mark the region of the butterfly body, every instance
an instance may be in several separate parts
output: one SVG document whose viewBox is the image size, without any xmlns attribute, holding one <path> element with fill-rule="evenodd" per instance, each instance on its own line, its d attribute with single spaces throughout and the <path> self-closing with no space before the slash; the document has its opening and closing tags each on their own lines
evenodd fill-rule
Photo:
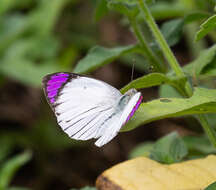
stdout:
<svg viewBox="0 0 216 190">
<path fill-rule="evenodd" d="M 136 91 L 135 89 L 131 89 L 123 95 L 118 90 L 106 83 L 92 78 L 71 73 L 62 72 L 45 76 L 43 80 L 43 88 L 48 102 L 52 108 L 57 118 L 58 123 L 66 134 L 67 133 L 71 138 L 79 140 L 98 139 L 95 144 L 100 147 L 108 142 L 115 137 L 121 128 L 133 115 L 140 105 L 142 98 L 141 93 Z"/>
</svg>

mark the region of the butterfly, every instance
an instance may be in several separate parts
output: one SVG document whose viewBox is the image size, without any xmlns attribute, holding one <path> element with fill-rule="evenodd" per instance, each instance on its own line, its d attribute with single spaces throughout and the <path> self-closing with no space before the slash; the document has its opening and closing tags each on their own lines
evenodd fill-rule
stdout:
<svg viewBox="0 0 216 190">
<path fill-rule="evenodd" d="M 70 137 L 77 140 L 88 140 L 93 138 L 96 139 L 95 145 L 99 147 L 103 146 L 114 138 L 120 130 L 123 125 L 132 117 L 142 101 L 142 95 L 134 89 L 128 90 L 125 94 L 121 94 L 119 90 L 104 82 L 96 79 L 81 75 L 65 72 L 58 72 L 60 73 L 49 74 L 43 78 L 43 88 L 47 100 L 55 114 L 59 125 L 66 134 Z"/>
</svg>

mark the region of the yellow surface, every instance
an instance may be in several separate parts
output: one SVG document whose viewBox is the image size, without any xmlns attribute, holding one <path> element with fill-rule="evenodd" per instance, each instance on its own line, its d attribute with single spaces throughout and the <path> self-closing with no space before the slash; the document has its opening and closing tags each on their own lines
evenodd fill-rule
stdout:
<svg viewBox="0 0 216 190">
<path fill-rule="evenodd" d="M 123 190 L 202 190 L 210 184 L 216 181 L 216 156 L 211 155 L 203 159 L 198 159 L 175 164 L 167 165 L 161 164 L 145 157 L 141 157 L 121 163 L 105 171 L 102 175 L 108 179 L 111 183 L 117 185 Z"/>
</svg>

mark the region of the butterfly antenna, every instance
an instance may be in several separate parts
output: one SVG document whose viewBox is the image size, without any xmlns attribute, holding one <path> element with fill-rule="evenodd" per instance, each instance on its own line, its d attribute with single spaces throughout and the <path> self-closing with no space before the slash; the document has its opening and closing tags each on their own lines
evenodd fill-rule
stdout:
<svg viewBox="0 0 216 190">
<path fill-rule="evenodd" d="M 134 70 L 135 60 L 133 62 L 132 69 L 131 78 L 131 82 L 133 80 Z"/>
</svg>

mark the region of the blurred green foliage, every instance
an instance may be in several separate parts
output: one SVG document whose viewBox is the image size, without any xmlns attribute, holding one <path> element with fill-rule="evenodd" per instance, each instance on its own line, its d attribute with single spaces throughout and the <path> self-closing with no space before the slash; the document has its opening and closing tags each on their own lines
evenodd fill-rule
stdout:
<svg viewBox="0 0 216 190">
<path fill-rule="evenodd" d="M 140 144 L 130 152 L 129 157 L 130 159 L 133 158 L 141 156 L 149 157 L 159 162 L 168 164 L 178 162 L 183 160 L 184 159 L 191 159 L 203 157 L 208 154 L 215 154 L 216 152 L 215 148 L 212 146 L 206 136 L 184 136 L 183 138 L 179 136 L 177 132 L 173 132 L 159 139 L 155 142 L 145 142 Z"/>
<path fill-rule="evenodd" d="M 31 0 L 23 0 L 20 5 L 16 1 L 10 0 L 1 2 L 0 19 L 0 74 L 12 78 L 19 81 L 24 84 L 36 86 L 40 86 L 42 77 L 48 73 L 51 73 L 59 71 L 68 71 L 72 69 L 73 62 L 78 55 L 78 50 L 72 44 L 68 44 L 68 48 L 62 49 L 61 35 L 56 35 L 55 28 L 58 23 L 58 20 L 62 13 L 63 9 L 68 5 L 77 3 L 75 0 L 63 0 L 61 1 L 55 0 L 51 2 L 44 0 L 35 1 Z M 78 32 L 73 35 L 80 35 L 80 33 Z M 84 38 L 92 38 L 87 35 Z M 16 12 L 12 10 L 16 8 Z"/>
<path fill-rule="evenodd" d="M 0 58 L 1 62 L 0 71 L 2 75 L 8 76 L 27 84 L 31 85 L 40 86 L 42 77 L 48 72 L 55 72 L 61 69 L 61 65 L 57 63 L 57 54 L 60 45 L 56 37 L 52 33 L 57 20 L 58 16 L 64 5 L 68 1 L 54 1 L 51 3 L 42 0 L 37 3 L 35 8 L 26 15 L 25 15 L 20 12 L 16 12 L 9 14 L 5 11 L 15 6 L 15 1 L 7 1 L 11 4 L 6 5 L 4 9 L 1 11 L 0 28 L 1 28 L 0 33 Z"/>
<path fill-rule="evenodd" d="M 0 160 L 0 162 L 2 162 L 4 161 L 3 165 L 0 169 L 0 188 L 1 190 L 14 189 L 22 189 L 24 190 L 25 188 L 14 187 L 10 188 L 12 187 L 9 188 L 9 185 L 13 177 L 18 169 L 27 162 L 31 159 L 31 152 L 27 151 L 23 153 L 15 156 L 6 161 L 2 160 Z M 7 155 L 6 151 L 1 151 L 0 153 L 2 158 Z M 5 143 L 4 146 L 7 146 Z M 12 145 L 7 145 L 9 146 L 11 146 Z"/>
<path fill-rule="evenodd" d="M 3 0 L 0 4 L 0 88 L 7 88 L 7 80 L 16 81 L 27 88 L 37 87 L 41 87 L 41 81 L 44 76 L 50 73 L 61 71 L 71 71 L 76 60 L 84 49 L 84 51 L 97 41 L 97 37 L 93 36 L 95 30 L 93 25 L 86 26 L 85 23 L 75 23 L 69 27 L 64 31 L 58 31 L 58 25 L 64 24 L 64 9 L 66 14 L 67 18 L 74 20 L 81 15 L 78 11 L 71 13 L 71 9 L 75 9 L 81 2 L 74 0 L 55 0 L 51 2 L 44 0 L 23 0 L 18 2 L 14 0 Z M 28 130 L 23 127 L 18 130 L 4 130 L 7 128 L 1 125 L 0 138 L 1 147 L 0 152 L 0 190 L 27 190 L 27 188 L 9 186 L 12 182 L 14 176 L 19 168 L 23 166 L 31 157 L 30 151 L 14 155 L 17 149 L 22 150 L 29 149 L 44 158 L 48 163 L 48 155 L 52 152 L 58 152 L 70 147 L 80 145 L 80 143 L 71 140 L 64 134 L 59 132 L 56 122 L 47 118 L 47 112 L 45 115 L 41 114 L 38 117 L 31 125 Z M 36 158 L 36 162 L 40 162 L 40 158 Z M 69 10 L 66 9 L 69 5 Z M 88 21 L 91 22 L 91 17 Z"/>
<path fill-rule="evenodd" d="M 211 31 L 214 29 L 215 29 L 216 25 L 215 22 L 216 24 L 216 15 L 214 15 L 212 16 L 206 20 L 203 24 L 200 25 L 200 29 L 197 33 L 195 37 L 196 42 L 197 41 L 201 39 L 205 36 Z"/>
<path fill-rule="evenodd" d="M 130 158 L 136 157 L 139 156 L 147 156 L 153 159 L 162 163 L 169 164 L 178 162 L 182 160 L 188 153 L 188 148 L 185 143 L 181 138 L 176 132 L 173 132 L 164 137 L 163 137 L 154 143 L 144 143 L 140 145 L 130 153 Z"/>
<path fill-rule="evenodd" d="M 175 163 L 180 161 L 187 155 L 188 151 L 186 146 L 183 141 L 177 133 L 173 132 L 157 141 L 154 145 L 152 150 L 151 151 L 150 156 L 151 158 L 160 162 L 168 164 Z"/>
<path fill-rule="evenodd" d="M 106 64 L 111 62 L 124 54 L 131 52 L 139 51 L 139 49 L 137 46 L 133 45 L 129 46 L 121 47 L 118 47 L 110 49 L 98 46 L 93 47 L 88 53 L 86 57 L 80 60 L 74 70 L 75 73 L 87 73 L 92 71 Z"/>
</svg>

